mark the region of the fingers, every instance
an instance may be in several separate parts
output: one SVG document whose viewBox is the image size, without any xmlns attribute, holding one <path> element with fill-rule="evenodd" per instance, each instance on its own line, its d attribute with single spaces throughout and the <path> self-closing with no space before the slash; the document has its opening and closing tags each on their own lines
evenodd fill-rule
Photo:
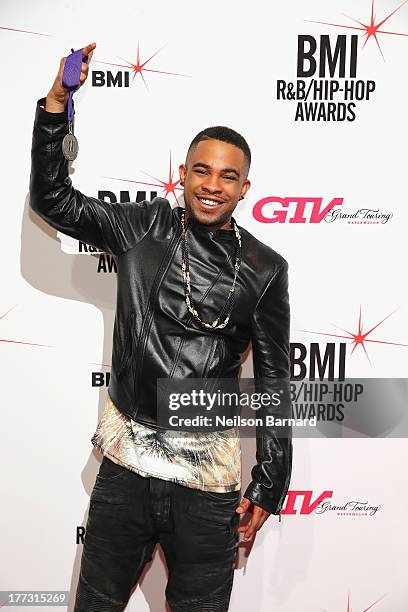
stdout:
<svg viewBox="0 0 408 612">
<path fill-rule="evenodd" d="M 82 48 L 82 62 L 80 79 L 78 84 L 73 91 L 77 91 L 84 83 L 88 75 L 89 68 L 89 64 L 96 46 L 96 43 L 92 43 Z M 67 100 L 68 90 L 63 87 L 62 83 L 62 79 L 65 67 L 67 56 L 63 56 L 60 61 L 60 67 L 52 88 L 53 94 L 58 100 L 65 101 Z M 87 59 L 87 62 L 83 61 Z"/>
<path fill-rule="evenodd" d="M 84 58 L 91 53 L 95 49 L 96 45 L 96 43 L 91 43 L 83 48 L 82 51 L 82 57 Z"/>
<path fill-rule="evenodd" d="M 82 65 L 82 69 L 83 71 L 85 66 L 87 71 L 92 57 L 93 52 L 96 46 L 96 43 L 91 43 L 93 44 L 88 45 L 82 49 L 82 61 L 83 67 Z"/>
<path fill-rule="evenodd" d="M 262 520 L 256 521 L 255 522 L 253 518 L 249 521 L 249 523 L 243 526 L 238 528 L 238 532 L 243 533 L 243 540 L 245 541 L 249 541 L 262 526 L 266 519 Z"/>
<path fill-rule="evenodd" d="M 247 512 L 251 504 L 250 500 L 249 500 L 246 498 L 242 498 L 239 505 L 236 509 L 236 513 L 237 512 L 240 514 Z"/>
<path fill-rule="evenodd" d="M 237 531 L 243 534 L 243 540 L 245 541 L 249 540 L 252 536 L 249 534 L 253 533 L 252 523 L 252 519 L 245 525 L 241 525 L 243 526 L 238 527 Z"/>
<path fill-rule="evenodd" d="M 82 85 L 85 81 L 88 75 L 89 69 L 89 65 L 92 58 L 93 52 L 96 45 L 96 43 L 92 43 L 92 44 L 87 46 L 83 48 L 82 55 L 82 60 L 83 58 L 80 80 L 80 85 Z M 90 49 L 91 49 L 87 54 L 86 51 Z"/>
<path fill-rule="evenodd" d="M 243 537 L 244 541 L 250 540 L 254 535 L 262 526 L 268 518 L 270 514 L 261 508 L 254 505 L 254 509 L 252 517 L 249 522 L 245 525 L 239 527 L 237 531 L 243 533 Z"/>
<path fill-rule="evenodd" d="M 94 50 L 96 46 L 96 43 L 91 43 L 93 44 L 87 46 L 82 49 L 82 61 L 81 78 L 80 76 L 81 81 L 81 85 L 83 85 L 88 75 L 89 69 L 89 65 L 91 62 L 92 57 Z M 92 49 L 88 53 L 86 53 L 87 48 L 88 49 Z"/>
</svg>

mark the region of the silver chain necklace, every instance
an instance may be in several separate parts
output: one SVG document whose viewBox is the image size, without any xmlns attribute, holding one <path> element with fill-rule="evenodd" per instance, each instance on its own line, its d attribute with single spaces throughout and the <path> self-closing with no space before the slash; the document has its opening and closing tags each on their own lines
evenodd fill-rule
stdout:
<svg viewBox="0 0 408 612">
<path fill-rule="evenodd" d="M 240 268 L 241 260 L 241 237 L 239 228 L 233 219 L 232 222 L 236 238 L 236 253 L 234 267 L 234 277 L 232 285 L 229 290 L 228 297 L 217 318 L 213 323 L 209 323 L 201 319 L 193 303 L 191 290 L 189 266 L 188 253 L 186 234 L 185 211 L 184 209 L 181 216 L 182 226 L 182 271 L 185 295 L 185 300 L 189 311 L 198 322 L 206 328 L 217 329 L 224 328 L 228 323 L 232 310 L 236 284 L 237 276 Z M 228 312 L 223 322 L 219 323 L 220 318 L 224 312 Z"/>
</svg>

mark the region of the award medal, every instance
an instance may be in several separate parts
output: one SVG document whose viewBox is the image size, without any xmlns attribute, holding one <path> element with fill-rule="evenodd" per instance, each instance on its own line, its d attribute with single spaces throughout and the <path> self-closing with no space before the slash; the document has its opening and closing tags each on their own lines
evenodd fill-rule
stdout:
<svg viewBox="0 0 408 612">
<path fill-rule="evenodd" d="M 74 133 L 74 119 L 73 94 L 80 82 L 80 77 L 82 69 L 82 61 L 88 64 L 88 56 L 82 60 L 82 49 L 75 51 L 71 48 L 71 53 L 66 59 L 62 79 L 62 83 L 65 88 L 69 90 L 68 107 L 68 132 L 65 136 L 62 143 L 62 150 L 65 158 L 69 161 L 73 161 L 77 156 L 79 148 L 78 141 Z"/>
</svg>

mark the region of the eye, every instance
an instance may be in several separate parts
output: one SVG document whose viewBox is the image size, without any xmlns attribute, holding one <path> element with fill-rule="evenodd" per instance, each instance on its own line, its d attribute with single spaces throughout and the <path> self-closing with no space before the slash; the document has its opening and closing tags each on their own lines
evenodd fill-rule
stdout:
<svg viewBox="0 0 408 612">
<path fill-rule="evenodd" d="M 224 178 L 228 180 L 235 180 L 235 177 L 233 176 L 225 176 Z"/>
<path fill-rule="evenodd" d="M 196 169 L 196 173 L 203 174 L 207 173 L 203 170 L 200 170 Z"/>
</svg>

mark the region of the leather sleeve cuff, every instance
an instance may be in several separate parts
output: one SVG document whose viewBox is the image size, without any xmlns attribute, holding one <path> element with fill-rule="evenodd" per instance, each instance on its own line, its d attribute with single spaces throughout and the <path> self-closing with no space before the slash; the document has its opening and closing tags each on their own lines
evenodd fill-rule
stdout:
<svg viewBox="0 0 408 612">
<path fill-rule="evenodd" d="M 259 483 L 252 481 L 247 488 L 243 496 L 252 501 L 255 505 L 259 506 L 268 512 L 275 515 L 280 514 L 282 505 L 269 494 L 271 493 L 266 492 L 264 487 Z"/>
<path fill-rule="evenodd" d="M 64 111 L 58 113 L 50 112 L 45 110 L 46 97 L 38 99 L 37 102 L 35 120 L 42 123 L 64 124 L 68 124 L 68 103 L 66 106 Z M 41 108 L 42 105 L 45 108 Z"/>
</svg>

